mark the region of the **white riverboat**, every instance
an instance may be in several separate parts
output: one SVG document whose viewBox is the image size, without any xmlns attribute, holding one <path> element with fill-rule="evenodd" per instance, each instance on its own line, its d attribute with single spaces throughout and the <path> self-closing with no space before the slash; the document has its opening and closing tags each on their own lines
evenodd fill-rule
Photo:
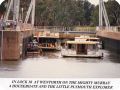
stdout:
<svg viewBox="0 0 120 90">
<path fill-rule="evenodd" d="M 100 42 L 99 44 L 99 38 L 97 38 L 91 37 L 93 38 L 89 37 L 75 37 L 75 40 L 73 41 L 66 41 L 66 44 L 64 48 L 62 48 L 62 53 L 61 53 L 63 57 L 74 57 L 79 58 L 77 57 L 84 58 L 102 58 L 103 57 L 103 53 L 101 52 L 100 51 L 99 46 Z"/>
</svg>

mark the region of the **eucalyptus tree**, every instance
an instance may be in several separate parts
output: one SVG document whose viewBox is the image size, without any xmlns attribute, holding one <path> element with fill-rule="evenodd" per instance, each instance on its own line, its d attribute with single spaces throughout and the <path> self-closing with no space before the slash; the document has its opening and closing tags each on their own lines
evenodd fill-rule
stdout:
<svg viewBox="0 0 120 90">
<path fill-rule="evenodd" d="M 5 5 L 7 1 L 3 1 L 0 6 L 0 17 L 5 14 L 6 9 Z"/>
<path fill-rule="evenodd" d="M 108 16 L 109 22 L 110 20 L 110 25 L 113 26 L 120 25 L 120 4 L 115 0 L 107 0 L 109 1 L 105 2 L 105 5 Z M 98 21 L 99 15 L 99 6 L 98 5 L 94 8 L 94 12 L 92 14 L 92 22 L 95 24 L 93 25 L 98 25 L 99 19 Z"/>
<path fill-rule="evenodd" d="M 107 0 L 109 1 L 105 3 L 108 15 L 110 22 L 111 25 L 120 25 L 120 4 L 115 0 Z"/>
</svg>

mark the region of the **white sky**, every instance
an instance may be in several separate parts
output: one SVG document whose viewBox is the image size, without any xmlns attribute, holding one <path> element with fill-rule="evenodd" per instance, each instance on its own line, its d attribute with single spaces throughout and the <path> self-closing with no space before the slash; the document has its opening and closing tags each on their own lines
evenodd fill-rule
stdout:
<svg viewBox="0 0 120 90">
<path fill-rule="evenodd" d="M 0 5 L 3 1 L 5 0 L 0 0 Z"/>
<path fill-rule="evenodd" d="M 94 5 L 98 4 L 99 0 L 87 0 L 89 1 L 93 4 L 96 4 Z M 3 1 L 5 0 L 0 0 L 0 5 Z M 120 4 L 120 0 L 116 0 L 119 2 Z M 106 1 L 108 0 L 103 0 Z"/>
<path fill-rule="evenodd" d="M 95 4 L 95 5 L 99 3 L 99 0 L 87 0 L 89 1 L 93 4 Z M 118 2 L 119 2 L 120 5 L 120 0 L 116 0 Z M 105 1 L 109 1 L 107 0 L 102 0 Z"/>
</svg>

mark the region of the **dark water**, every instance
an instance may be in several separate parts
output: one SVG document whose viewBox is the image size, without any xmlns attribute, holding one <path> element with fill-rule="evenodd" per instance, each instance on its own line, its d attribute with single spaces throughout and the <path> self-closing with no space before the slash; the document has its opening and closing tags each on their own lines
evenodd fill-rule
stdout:
<svg viewBox="0 0 120 90">
<path fill-rule="evenodd" d="M 120 55 L 118 55 L 115 53 L 109 51 L 103 50 L 104 54 L 104 58 L 102 59 L 95 59 L 71 58 L 62 58 L 60 52 L 57 52 L 45 53 L 44 56 L 30 57 L 26 59 L 17 61 L 3 61 L 0 65 L 0 77 L 3 78 L 120 78 Z"/>
</svg>

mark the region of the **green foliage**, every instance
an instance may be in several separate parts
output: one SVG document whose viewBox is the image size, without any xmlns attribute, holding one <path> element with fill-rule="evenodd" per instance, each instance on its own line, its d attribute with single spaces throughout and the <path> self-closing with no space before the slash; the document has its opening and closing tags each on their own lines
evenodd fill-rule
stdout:
<svg viewBox="0 0 120 90">
<path fill-rule="evenodd" d="M 108 2 L 105 2 L 105 5 L 108 16 L 110 23 L 111 27 L 112 26 L 120 25 L 120 7 L 119 3 L 115 0 L 108 0 Z M 92 16 L 92 21 L 94 25 L 98 25 L 99 21 L 98 17 L 99 19 L 99 8 L 98 4 L 95 8 L 93 13 L 92 14 L 93 18 Z"/>
<path fill-rule="evenodd" d="M 94 9 L 94 11 L 92 13 L 92 19 L 91 17 L 92 21 L 92 23 L 95 27 L 97 25 L 98 27 L 99 23 L 99 6 L 97 5 Z"/>
<path fill-rule="evenodd" d="M 0 15 L 3 15 L 5 13 L 6 9 L 5 5 L 5 1 L 1 3 L 0 8 Z"/>
<path fill-rule="evenodd" d="M 109 1 L 105 3 L 108 15 L 110 22 L 111 25 L 120 25 L 120 7 L 119 3 L 115 0 L 109 0 Z"/>
<path fill-rule="evenodd" d="M 50 26 L 48 25 L 63 26 L 67 26 L 84 25 L 90 25 L 91 23 L 91 19 L 92 15 L 91 13 L 93 12 L 94 6 L 95 5 L 93 5 L 89 2 L 87 0 L 83 1 L 79 0 L 37 0 L 36 11 L 36 25 L 46 25 Z"/>
<path fill-rule="evenodd" d="M 35 23 L 36 25 L 45 26 L 78 26 L 78 25 L 85 26 L 94 26 L 98 25 L 99 21 L 99 8 L 98 4 L 97 6 L 92 5 L 88 0 L 36 0 L 36 6 Z M 110 22 L 111 25 L 120 25 L 120 7 L 119 3 L 115 0 L 108 0 L 105 4 Z M 29 4 L 31 0 L 21 0 L 21 8 L 24 8 L 24 19 L 29 6 Z M 5 2 L 3 2 L 0 6 L 0 14 L 4 14 L 4 13 L 6 10 L 5 6 Z M 21 9 L 20 12 L 21 14 Z"/>
</svg>

